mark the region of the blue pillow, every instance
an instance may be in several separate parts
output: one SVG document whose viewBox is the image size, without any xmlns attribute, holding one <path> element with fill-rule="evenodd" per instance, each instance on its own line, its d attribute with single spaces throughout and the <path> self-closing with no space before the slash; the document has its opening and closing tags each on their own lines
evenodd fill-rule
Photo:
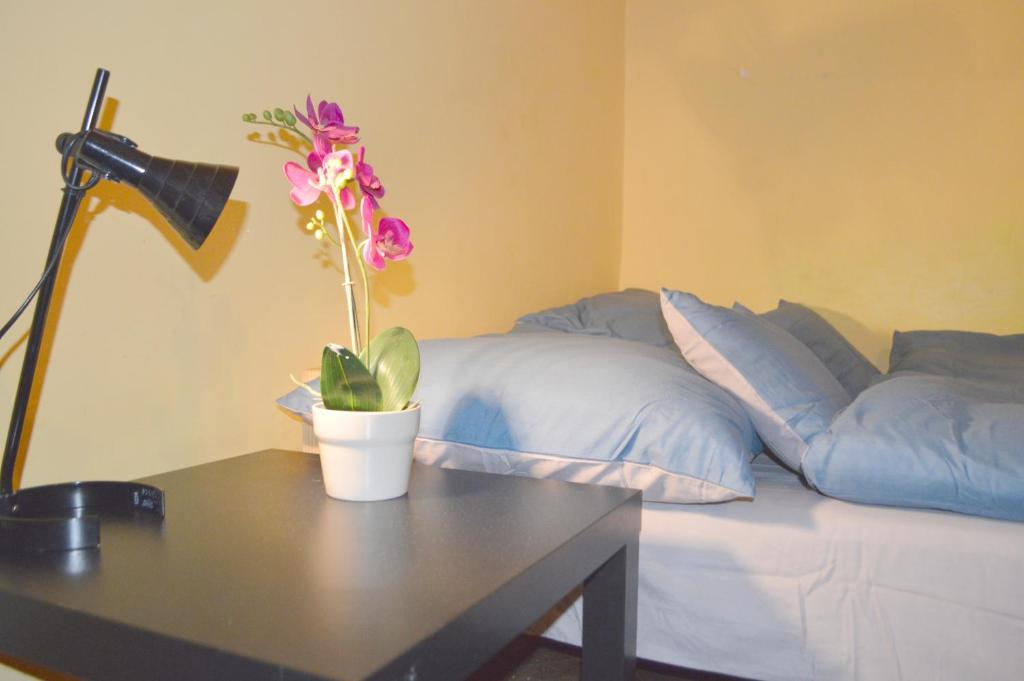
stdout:
<svg viewBox="0 0 1024 681">
<path fill-rule="evenodd" d="M 636 289 L 628 289 L 618 292 L 601 294 L 582 299 L 572 304 L 525 315 L 517 320 L 513 333 L 548 330 L 587 335 L 607 336 L 646 343 L 660 347 L 674 347 L 674 343 L 661 313 L 658 295 L 651 291 Z"/>
<path fill-rule="evenodd" d="M 850 403 L 850 396 L 813 352 L 783 329 L 754 315 L 707 304 L 692 294 L 662 289 L 662 309 L 669 328 L 682 354 L 697 371 L 738 398 L 747 410 L 758 433 L 773 452 L 792 469 L 799 471 L 802 458 L 813 438 L 827 429 L 836 413 Z"/>
<path fill-rule="evenodd" d="M 803 473 L 812 485 L 827 495 L 856 502 L 941 509 L 999 518 L 1024 520 L 1024 400 L 1018 388 L 1007 384 L 909 372 L 891 377 L 867 389 L 836 419 L 827 434 L 815 440 L 803 461 Z"/>
<path fill-rule="evenodd" d="M 815 354 L 853 398 L 881 377 L 881 372 L 830 324 L 813 310 L 802 305 L 780 300 L 776 309 L 757 315 L 785 330 L 805 345 Z M 735 303 L 734 309 L 747 310 L 741 304 Z"/>
<path fill-rule="evenodd" d="M 675 350 L 616 339 L 549 332 L 513 334 L 421 342 L 422 373 L 414 399 L 422 403 L 418 460 L 452 467 L 640 488 L 648 501 L 711 502 L 753 497 L 755 488 L 749 463 L 756 439 L 749 419 L 734 398 L 694 373 Z"/>
<path fill-rule="evenodd" d="M 1024 391 L 1024 334 L 999 336 L 994 334 L 958 331 L 920 331 L 898 332 L 893 335 L 889 374 L 901 371 L 915 371 L 937 375 L 956 376 L 970 379 L 990 381 L 1020 386 Z"/>
</svg>

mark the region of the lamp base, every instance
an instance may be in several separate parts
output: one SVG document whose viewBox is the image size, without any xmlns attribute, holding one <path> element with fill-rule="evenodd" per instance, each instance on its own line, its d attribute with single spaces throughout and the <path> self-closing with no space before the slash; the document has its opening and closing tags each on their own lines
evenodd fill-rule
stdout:
<svg viewBox="0 0 1024 681">
<path fill-rule="evenodd" d="M 121 513 L 144 512 L 164 518 L 165 508 L 164 492 L 156 487 L 132 482 L 93 481 L 66 483 L 26 488 L 10 494 L 0 495 L 0 552 L 19 551 L 57 551 L 98 547 L 100 539 L 100 519 L 98 513 Z"/>
</svg>

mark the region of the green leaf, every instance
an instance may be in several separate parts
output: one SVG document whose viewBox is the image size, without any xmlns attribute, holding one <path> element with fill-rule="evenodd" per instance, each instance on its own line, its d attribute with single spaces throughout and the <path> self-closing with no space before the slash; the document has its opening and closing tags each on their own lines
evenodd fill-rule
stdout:
<svg viewBox="0 0 1024 681">
<path fill-rule="evenodd" d="M 376 380 L 383 394 L 383 411 L 395 411 L 404 409 L 408 404 L 416 388 L 420 370 L 420 355 L 418 345 L 412 333 L 407 329 L 400 327 L 393 327 L 382 332 L 372 340 L 367 349 L 363 350 L 362 357 L 364 361 L 368 350 L 370 361 L 368 367 L 370 373 Z"/>
<path fill-rule="evenodd" d="M 360 360 L 346 348 L 333 344 L 325 347 L 322 355 L 321 378 L 321 392 L 324 405 L 327 409 L 349 411 L 382 411 L 382 392 L 376 381 Z"/>
</svg>

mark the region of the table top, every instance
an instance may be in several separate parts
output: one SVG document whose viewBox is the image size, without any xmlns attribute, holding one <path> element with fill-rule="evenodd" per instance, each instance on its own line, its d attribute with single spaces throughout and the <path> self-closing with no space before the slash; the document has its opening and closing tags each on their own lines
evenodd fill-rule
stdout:
<svg viewBox="0 0 1024 681">
<path fill-rule="evenodd" d="M 407 497 L 377 502 L 344 502 L 325 496 L 316 455 L 269 450 L 147 478 L 143 481 L 163 488 L 168 502 L 164 522 L 142 516 L 103 518 L 99 550 L 33 555 L 0 555 L 0 648 L 18 655 L 39 648 L 45 665 L 78 664 L 75 635 L 91 635 L 96 656 L 154 655 L 153 640 L 161 641 L 160 654 L 192 656 L 206 675 L 219 664 L 248 678 L 368 679 L 390 662 L 430 638 L 623 505 L 639 505 L 639 493 L 631 490 L 439 469 L 415 464 Z M 51 635 L 56 628 L 70 632 L 63 638 Z M 51 648 L 69 647 L 66 658 Z"/>
</svg>

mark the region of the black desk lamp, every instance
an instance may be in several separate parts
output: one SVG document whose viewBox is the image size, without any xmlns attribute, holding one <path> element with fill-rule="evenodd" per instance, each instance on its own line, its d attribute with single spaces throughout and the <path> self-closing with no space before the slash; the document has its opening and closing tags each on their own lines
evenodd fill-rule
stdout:
<svg viewBox="0 0 1024 681">
<path fill-rule="evenodd" d="M 35 551 L 65 550 L 96 547 L 99 543 L 99 512 L 144 512 L 164 516 L 164 492 L 152 486 L 126 482 L 75 482 L 14 490 L 14 477 L 21 438 L 46 324 L 47 315 L 66 240 L 85 193 L 103 178 L 136 187 L 157 209 L 193 249 L 198 249 L 214 226 L 232 190 L 239 170 L 234 167 L 174 161 L 143 154 L 130 139 L 95 129 L 110 72 L 98 68 L 80 132 L 60 134 L 56 146 L 62 157 L 63 196 L 42 278 L 36 288 L 38 297 L 19 382 L 0 472 L 0 551 L 30 550 Z M 87 171 L 91 176 L 82 182 Z"/>
</svg>

